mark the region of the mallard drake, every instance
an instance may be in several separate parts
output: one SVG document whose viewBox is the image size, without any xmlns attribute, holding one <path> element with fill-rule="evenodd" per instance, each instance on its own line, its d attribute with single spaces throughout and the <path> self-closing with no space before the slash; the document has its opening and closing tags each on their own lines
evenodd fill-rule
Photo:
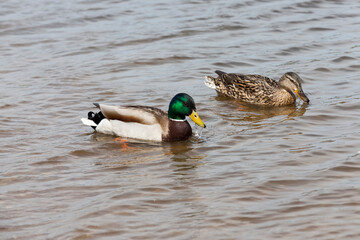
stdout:
<svg viewBox="0 0 360 240">
<path fill-rule="evenodd" d="M 94 130 L 101 133 L 114 135 L 122 137 L 139 139 L 144 140 L 168 142 L 186 140 L 192 135 L 192 129 L 185 116 L 188 116 L 198 125 L 204 128 L 206 127 L 205 125 L 198 115 L 196 111 L 195 103 L 192 97 L 185 93 L 179 93 L 173 97 L 169 105 L 169 108 L 167 113 L 157 108 L 145 106 L 111 106 L 100 104 L 93 104 L 100 109 L 100 112 L 96 113 L 90 111 L 88 114 L 88 118 L 82 118 L 81 120 L 85 125 L 93 127 Z"/>
<path fill-rule="evenodd" d="M 250 75 L 227 73 L 218 70 L 214 72 L 218 74 L 216 78 L 209 76 L 204 77 L 206 80 L 205 85 L 213 89 L 222 94 L 248 103 L 271 106 L 282 106 L 296 103 L 296 95 L 305 102 L 308 104 L 309 100 L 302 90 L 302 86 L 301 84 L 302 80 L 295 72 L 288 72 L 283 75 L 278 82 L 275 81 L 267 77 L 259 75 Z"/>
</svg>

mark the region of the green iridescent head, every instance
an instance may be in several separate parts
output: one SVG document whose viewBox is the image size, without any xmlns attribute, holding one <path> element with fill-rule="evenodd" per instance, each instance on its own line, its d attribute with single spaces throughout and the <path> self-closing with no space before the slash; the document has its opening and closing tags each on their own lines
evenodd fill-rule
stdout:
<svg viewBox="0 0 360 240">
<path fill-rule="evenodd" d="M 176 120 L 185 120 L 185 117 L 188 116 L 198 125 L 202 127 L 206 127 L 198 115 L 196 111 L 196 107 L 193 98 L 189 95 L 185 93 L 179 93 L 173 97 L 169 105 L 168 116 L 169 119 Z"/>
</svg>

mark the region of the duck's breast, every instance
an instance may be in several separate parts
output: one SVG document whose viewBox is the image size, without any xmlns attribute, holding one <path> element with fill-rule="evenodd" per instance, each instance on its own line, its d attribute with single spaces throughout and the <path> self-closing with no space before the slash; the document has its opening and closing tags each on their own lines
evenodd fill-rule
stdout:
<svg viewBox="0 0 360 240">
<path fill-rule="evenodd" d="M 192 130 L 190 125 L 187 120 L 183 121 L 169 120 L 168 128 L 168 132 L 162 136 L 163 141 L 169 142 L 185 140 L 189 138 L 192 134 Z"/>
</svg>

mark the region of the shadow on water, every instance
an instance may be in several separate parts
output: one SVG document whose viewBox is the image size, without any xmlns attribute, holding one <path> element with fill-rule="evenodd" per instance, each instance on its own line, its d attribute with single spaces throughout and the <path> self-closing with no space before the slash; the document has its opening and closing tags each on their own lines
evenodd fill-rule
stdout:
<svg viewBox="0 0 360 240">
<path fill-rule="evenodd" d="M 189 140 L 171 143 L 160 143 L 148 141 L 144 141 L 133 139 L 127 139 L 103 134 L 95 132 L 91 137 L 91 140 L 99 144 L 94 143 L 94 147 L 97 150 L 85 151 L 81 151 L 83 156 L 85 157 L 95 152 L 102 152 L 103 154 L 99 155 L 98 165 L 107 165 L 112 167 L 121 166 L 130 166 L 140 164 L 150 164 L 168 158 L 173 161 L 178 171 L 195 168 L 199 161 L 207 156 L 202 153 L 198 152 L 197 148 L 202 140 L 194 134 Z"/>
<path fill-rule="evenodd" d="M 219 95 L 215 97 L 215 100 L 219 101 L 221 105 L 216 108 L 222 108 L 225 110 L 216 114 L 219 115 L 227 121 L 245 122 L 243 123 L 251 122 L 258 123 L 264 120 L 279 116 L 288 116 L 283 120 L 287 120 L 304 115 L 309 105 L 310 104 L 304 103 L 299 107 L 297 105 L 293 105 L 278 107 L 269 107 L 256 105 L 243 102 Z"/>
<path fill-rule="evenodd" d="M 196 168 L 207 155 L 203 153 L 200 153 L 197 149 L 198 146 L 196 137 L 192 137 L 192 138 L 186 141 L 181 142 L 177 142 L 166 144 L 167 146 L 163 149 L 165 155 L 169 156 L 173 163 L 172 165 L 175 167 L 175 172 L 182 173 L 192 169 Z"/>
</svg>

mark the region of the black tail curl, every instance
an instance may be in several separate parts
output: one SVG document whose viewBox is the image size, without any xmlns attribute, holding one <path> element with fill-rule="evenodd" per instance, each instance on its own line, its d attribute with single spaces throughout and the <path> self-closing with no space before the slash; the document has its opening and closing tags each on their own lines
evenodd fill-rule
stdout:
<svg viewBox="0 0 360 240">
<path fill-rule="evenodd" d="M 105 117 L 100 110 L 98 113 L 95 113 L 91 111 L 89 112 L 88 113 L 88 119 L 92 120 L 94 122 L 98 125 L 101 121 L 101 120 L 105 118 Z M 93 126 L 91 127 L 94 129 L 97 127 Z"/>
</svg>

